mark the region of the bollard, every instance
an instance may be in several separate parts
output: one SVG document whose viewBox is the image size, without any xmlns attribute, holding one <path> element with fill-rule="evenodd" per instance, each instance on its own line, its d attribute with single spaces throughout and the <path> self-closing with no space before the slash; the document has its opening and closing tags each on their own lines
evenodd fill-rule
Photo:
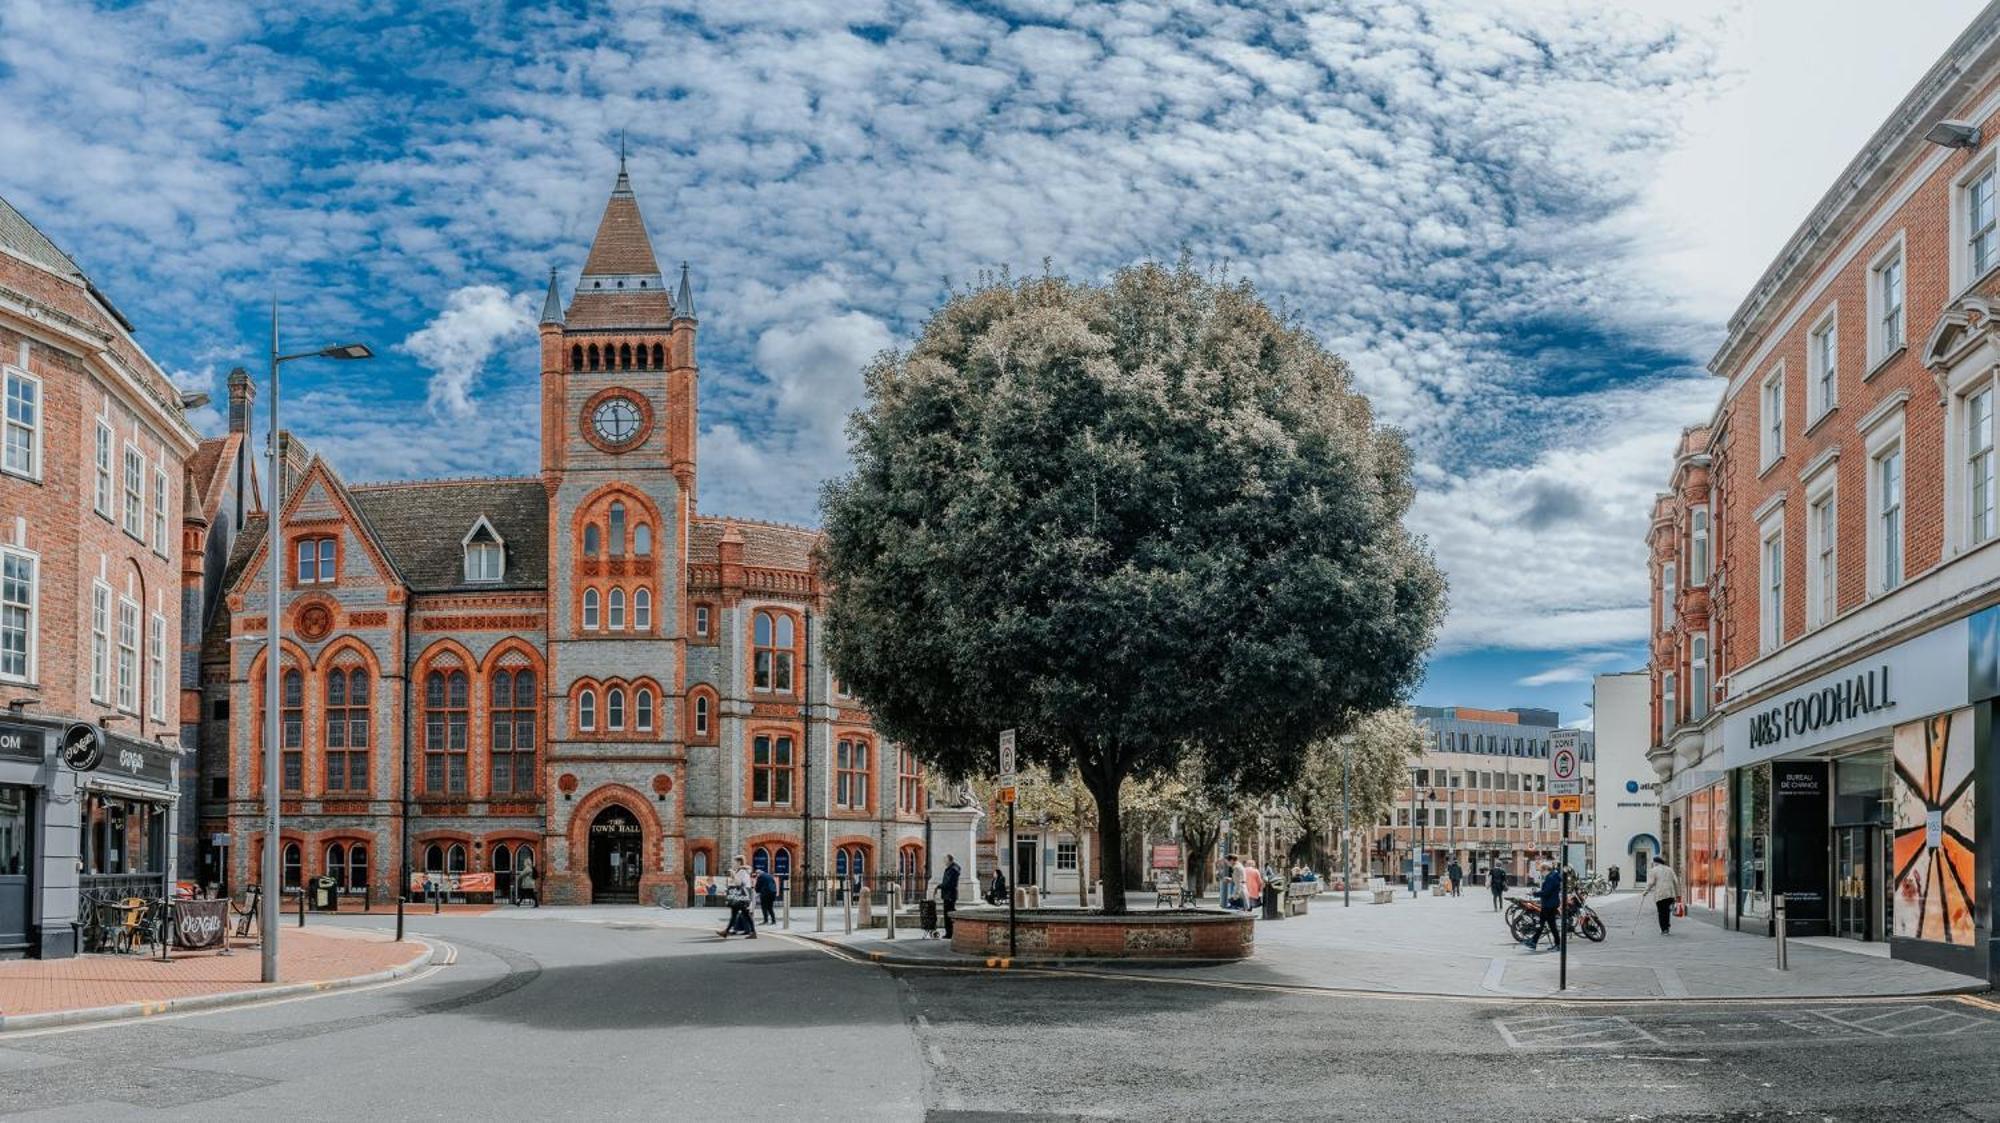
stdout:
<svg viewBox="0 0 2000 1123">
<path fill-rule="evenodd" d="M 403 942 L 405 933 L 404 905 L 408 897 L 404 894 L 399 894 L 396 903 L 396 939 L 398 943 Z"/>
<path fill-rule="evenodd" d="M 857 899 L 858 926 L 864 930 L 871 927 L 872 913 L 872 895 L 864 888 L 856 892 Z"/>
<path fill-rule="evenodd" d="M 307 904 L 305 891 L 301 888 L 299 896 L 299 901 L 297 927 L 302 928 L 306 927 L 306 904 Z"/>
<path fill-rule="evenodd" d="M 899 884 L 891 883 L 888 892 L 888 908 L 886 920 L 886 939 L 892 940 L 896 939 L 896 925 L 899 890 Z"/>
<path fill-rule="evenodd" d="M 815 889 L 816 919 L 816 926 L 815 931 L 821 933 L 825 932 L 825 892 L 823 887 Z"/>
<path fill-rule="evenodd" d="M 791 926 L 790 910 L 791 906 L 790 902 L 789 881 L 787 877 L 781 884 L 781 892 L 783 908 L 782 923 L 783 930 L 789 930 Z"/>
<path fill-rule="evenodd" d="M 433 905 L 434 916 L 441 914 L 441 907 L 443 896 L 442 892 L 437 892 L 432 886 L 426 885 L 426 893 Z"/>
<path fill-rule="evenodd" d="M 1787 908 L 1785 895 L 1777 894 L 1773 900 L 1777 963 L 1778 969 L 1782 971 L 1788 970 L 1787 922 Z"/>
<path fill-rule="evenodd" d="M 853 893 L 844 893 L 842 898 L 845 933 L 851 935 L 854 929 L 854 906 Z"/>
</svg>

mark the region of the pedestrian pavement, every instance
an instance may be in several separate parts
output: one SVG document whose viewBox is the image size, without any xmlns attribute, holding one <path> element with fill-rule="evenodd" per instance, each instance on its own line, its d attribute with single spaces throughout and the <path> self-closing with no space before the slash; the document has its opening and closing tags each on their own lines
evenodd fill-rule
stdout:
<svg viewBox="0 0 2000 1123">
<path fill-rule="evenodd" d="M 1169 967 L 1138 960 L 1117 961 L 1117 970 L 1167 974 L 1183 979 L 1376 993 L 1495 998 L 1615 999 L 1806 998 L 1932 994 L 1985 990 L 1985 980 L 1814 941 L 1790 941 L 1788 971 L 1776 968 L 1776 943 L 1768 937 L 1731 931 L 1695 917 L 1677 919 L 1669 936 L 1658 933 L 1655 911 L 1632 891 L 1591 900 L 1609 930 L 1603 943 L 1570 940 L 1566 989 L 1559 989 L 1560 957 L 1549 943 L 1533 953 L 1514 941 L 1484 891 L 1459 897 L 1397 896 L 1391 904 L 1375 905 L 1361 892 L 1344 908 L 1338 891 L 1315 897 L 1304 916 L 1257 922 L 1255 954 L 1243 962 Z M 829 932 L 815 932 L 811 911 L 794 915 L 791 932 L 856 955 L 889 964 L 1022 967 L 1043 965 L 1029 960 L 998 961 L 952 952 L 947 942 L 905 927 L 892 942 L 880 928 L 846 933 L 840 913 L 830 915 Z"/>
<path fill-rule="evenodd" d="M 433 948 L 419 941 L 397 942 L 384 932 L 330 927 L 282 929 L 279 941 L 279 982 L 261 983 L 261 951 L 255 940 L 232 939 L 229 956 L 213 950 L 175 952 L 164 961 L 155 954 L 88 954 L 65 959 L 26 959 L 0 962 L 0 1030 L 159 1013 L 166 1010 L 254 1001 L 282 995 L 359 985 L 405 975 L 429 959 Z"/>
</svg>

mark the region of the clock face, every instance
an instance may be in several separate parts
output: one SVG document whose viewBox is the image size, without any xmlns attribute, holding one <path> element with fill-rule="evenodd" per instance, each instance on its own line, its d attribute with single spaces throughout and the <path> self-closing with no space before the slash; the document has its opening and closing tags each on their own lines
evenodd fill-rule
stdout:
<svg viewBox="0 0 2000 1123">
<path fill-rule="evenodd" d="M 633 440 L 638 436 L 641 424 L 640 410 L 628 399 L 623 397 L 612 397 L 599 404 L 592 414 L 592 424 L 599 438 L 611 445 L 623 445 Z"/>
</svg>

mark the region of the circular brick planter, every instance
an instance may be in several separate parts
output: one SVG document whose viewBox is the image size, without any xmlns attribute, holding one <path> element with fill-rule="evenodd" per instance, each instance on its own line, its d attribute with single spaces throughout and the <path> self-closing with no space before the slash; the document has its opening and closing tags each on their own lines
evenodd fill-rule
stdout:
<svg viewBox="0 0 2000 1123">
<path fill-rule="evenodd" d="M 1016 955 L 1025 958 L 1123 959 L 1140 958 L 1221 960 L 1247 958 L 1253 951 L 1253 919 L 1245 914 L 1190 910 L 1147 912 L 1116 916 L 1078 910 L 1017 910 Z M 1008 920 L 1006 910 L 981 908 L 953 912 L 953 951 L 982 956 L 1009 956 Z"/>
</svg>

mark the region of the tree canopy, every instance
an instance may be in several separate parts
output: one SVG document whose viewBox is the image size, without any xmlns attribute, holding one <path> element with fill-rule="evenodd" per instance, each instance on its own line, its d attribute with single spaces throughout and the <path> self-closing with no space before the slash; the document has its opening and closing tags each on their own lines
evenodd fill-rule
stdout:
<svg viewBox="0 0 2000 1123">
<path fill-rule="evenodd" d="M 1343 361 L 1273 312 L 1247 283 L 1214 282 L 1185 262 L 1127 267 L 1099 286 L 1052 276 L 990 284 L 957 294 L 933 314 L 910 350 L 880 355 L 865 372 L 867 402 L 850 423 L 853 470 L 824 491 L 827 653 L 840 676 L 869 706 L 878 728 L 953 777 L 992 771 L 998 730 L 1017 727 L 1023 761 L 1074 771 L 1099 804 L 1107 910 L 1124 909 L 1118 802 L 1122 780 L 1161 774 L 1196 747 L 1212 771 L 1252 790 L 1275 790 L 1293 778 L 1308 746 L 1401 699 L 1416 681 L 1442 612 L 1444 582 L 1427 547 L 1402 525 L 1414 494 L 1406 442 L 1376 422 Z"/>
</svg>

